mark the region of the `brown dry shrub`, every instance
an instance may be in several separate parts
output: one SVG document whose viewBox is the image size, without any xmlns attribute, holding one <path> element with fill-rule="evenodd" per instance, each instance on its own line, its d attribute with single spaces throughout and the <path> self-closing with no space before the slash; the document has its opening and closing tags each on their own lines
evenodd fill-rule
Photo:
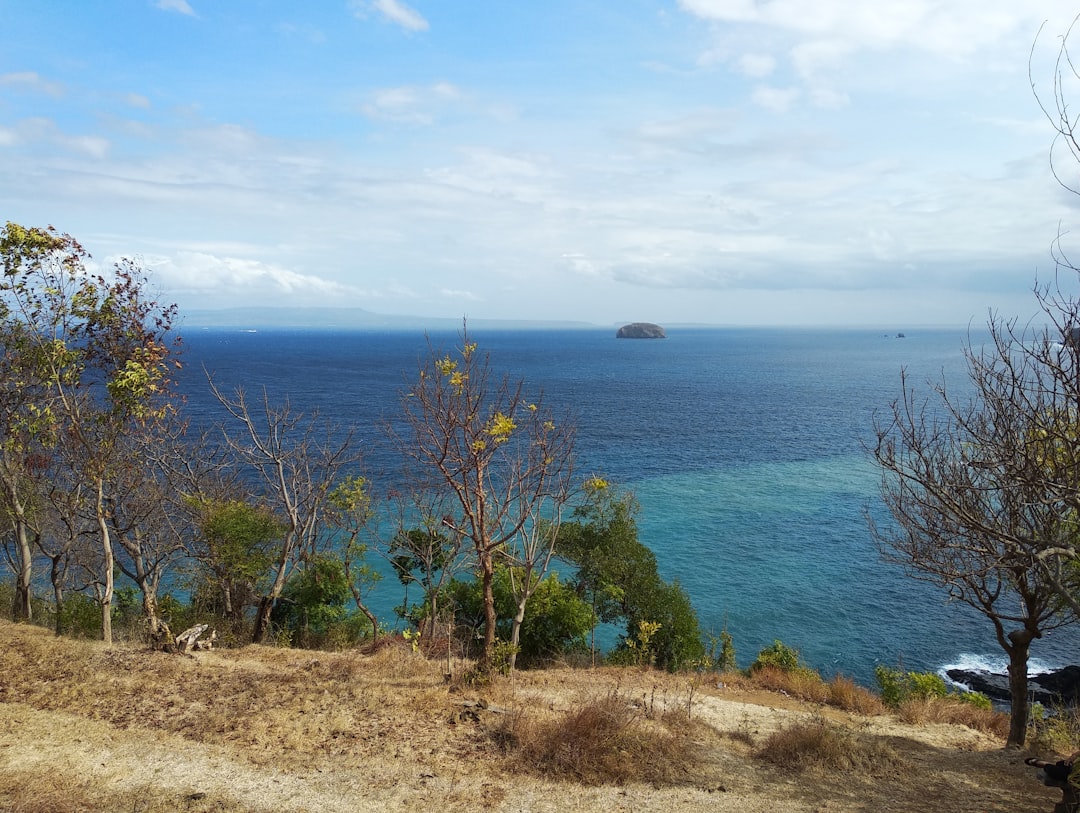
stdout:
<svg viewBox="0 0 1080 813">
<path fill-rule="evenodd" d="M 886 708 L 880 697 L 870 690 L 855 683 L 852 679 L 842 675 L 836 675 L 828 684 L 829 697 L 827 703 L 831 706 L 859 714 L 869 716 L 885 714 Z"/>
<path fill-rule="evenodd" d="M 70 777 L 61 772 L 50 773 L 48 782 L 43 782 L 31 774 L 8 772 L 0 776 L 0 809 L 14 813 L 99 813 L 103 811 L 137 811 L 141 813 L 174 813 L 181 810 L 187 813 L 241 813 L 251 808 L 216 794 L 184 792 L 174 788 L 162 788 L 149 783 L 145 788 L 123 790 L 111 789 L 106 784 L 94 784 L 89 780 Z"/>
<path fill-rule="evenodd" d="M 847 728 L 832 724 L 819 716 L 781 728 L 769 735 L 755 756 L 791 772 L 856 772 L 877 777 L 903 773 L 907 765 L 895 750 L 877 738 L 864 738 Z"/>
<path fill-rule="evenodd" d="M 960 725 L 1004 739 L 1008 735 L 1009 719 L 1007 714 L 991 709 L 980 708 L 971 703 L 952 697 L 942 698 L 918 698 L 905 701 L 896 712 L 901 721 L 909 724 L 918 725 L 933 723 Z"/>
<path fill-rule="evenodd" d="M 498 743 L 512 754 L 516 767 L 534 775 L 591 785 L 645 782 L 657 785 L 671 784 L 696 769 L 701 763 L 700 750 L 690 736 L 698 728 L 680 715 L 677 726 L 666 714 L 659 720 L 650 720 L 623 695 L 614 691 L 586 702 L 550 721 L 538 721 L 521 712 L 511 713 L 493 733 Z"/>
<path fill-rule="evenodd" d="M 809 668 L 783 669 L 773 666 L 764 666 L 754 670 L 752 674 L 753 683 L 761 688 L 773 691 L 783 692 L 802 700 L 823 704 L 828 701 L 830 693 L 828 686 L 817 672 Z"/>
</svg>

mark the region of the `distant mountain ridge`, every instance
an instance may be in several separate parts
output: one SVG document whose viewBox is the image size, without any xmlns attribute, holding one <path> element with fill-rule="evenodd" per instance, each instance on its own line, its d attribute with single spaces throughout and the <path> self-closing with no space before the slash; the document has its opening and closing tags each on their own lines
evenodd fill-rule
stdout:
<svg viewBox="0 0 1080 813">
<path fill-rule="evenodd" d="M 204 327 L 225 328 L 361 329 L 395 330 L 399 329 L 444 331 L 460 329 L 466 319 L 470 328 L 485 329 L 581 329 L 606 327 L 586 322 L 550 320 L 507 320 L 495 319 L 430 317 L 378 314 L 359 308 L 312 307 L 308 308 L 262 307 L 238 307 L 234 308 L 180 310 L 180 328 Z"/>
</svg>

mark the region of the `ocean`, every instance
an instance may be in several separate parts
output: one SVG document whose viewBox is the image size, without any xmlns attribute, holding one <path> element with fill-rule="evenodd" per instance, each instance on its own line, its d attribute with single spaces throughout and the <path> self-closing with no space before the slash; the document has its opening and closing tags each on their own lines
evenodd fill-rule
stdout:
<svg viewBox="0 0 1080 813">
<path fill-rule="evenodd" d="M 905 335 L 875 330 L 668 328 L 666 340 L 617 340 L 613 329 L 469 330 L 497 372 L 520 378 L 557 413 L 569 408 L 577 420 L 579 469 L 585 474 L 599 474 L 634 492 L 640 505 L 640 539 L 655 552 L 662 576 L 680 581 L 697 609 L 703 631 L 732 633 L 740 664 L 746 667 L 760 649 L 778 640 L 798 649 L 806 662 L 826 675 L 842 673 L 870 686 L 877 663 L 929 672 L 952 666 L 1003 668 L 1005 663 L 988 621 L 965 605 L 946 602 L 944 591 L 906 576 L 898 566 L 883 562 L 868 529 L 867 515 L 887 521 L 878 493 L 879 475 L 867 452 L 875 413 L 883 415 L 900 392 L 900 370 L 925 393 L 944 377 L 952 392 L 965 392 L 964 342 L 984 338 L 966 328 L 905 330 Z M 188 413 L 196 423 L 222 417 L 205 381 L 208 373 L 226 391 L 238 386 L 320 415 L 335 424 L 355 427 L 369 477 L 391 477 L 396 465 L 379 428 L 396 414 L 402 393 L 431 344 L 449 349 L 461 343 L 458 334 L 411 331 L 195 329 L 184 332 L 184 370 L 180 382 Z M 1034 670 L 1054 668 L 1076 661 L 1077 632 L 1063 629 L 1033 644 Z M 388 625 L 395 622 L 391 609 L 401 599 L 391 576 L 378 585 L 372 603 Z"/>
</svg>

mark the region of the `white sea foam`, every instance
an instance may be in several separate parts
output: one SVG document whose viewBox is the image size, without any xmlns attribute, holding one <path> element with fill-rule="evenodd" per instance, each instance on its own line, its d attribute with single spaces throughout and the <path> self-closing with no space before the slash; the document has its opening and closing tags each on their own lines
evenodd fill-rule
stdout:
<svg viewBox="0 0 1080 813">
<path fill-rule="evenodd" d="M 1002 675 L 1007 674 L 1008 660 L 1004 654 L 998 655 L 991 655 L 971 653 L 960 653 L 955 660 L 940 667 L 939 674 L 944 675 L 949 670 L 979 671 Z M 1028 676 L 1054 671 L 1063 667 L 1060 665 L 1036 658 L 1030 658 L 1028 665 Z"/>
</svg>

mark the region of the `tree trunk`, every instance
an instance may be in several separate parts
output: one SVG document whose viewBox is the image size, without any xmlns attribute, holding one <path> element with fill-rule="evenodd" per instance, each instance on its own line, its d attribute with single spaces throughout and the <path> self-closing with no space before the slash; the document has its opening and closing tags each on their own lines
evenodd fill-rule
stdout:
<svg viewBox="0 0 1080 813">
<path fill-rule="evenodd" d="M 55 611 L 55 636 L 60 637 L 63 633 L 63 577 L 60 568 L 60 556 L 51 556 L 50 580 L 53 588 Z"/>
<path fill-rule="evenodd" d="M 509 668 L 512 673 L 516 668 L 516 661 L 520 637 L 520 632 L 524 617 L 528 595 L 525 595 L 518 603 L 516 612 L 512 622 L 511 637 L 510 643 L 511 647 L 509 659 Z"/>
<path fill-rule="evenodd" d="M 1028 693 L 1028 667 L 1029 647 L 1033 636 L 1028 630 L 1014 630 L 1008 634 L 1010 645 L 1007 650 L 1009 657 L 1008 676 L 1011 706 L 1009 730 L 1006 747 L 1021 748 L 1025 745 L 1029 712 Z"/>
<path fill-rule="evenodd" d="M 111 617 L 111 608 L 114 590 L 114 561 L 111 536 L 108 525 L 105 506 L 103 479 L 99 478 L 97 484 L 96 516 L 99 528 L 103 559 L 102 574 L 104 580 L 102 593 L 100 598 L 102 618 L 101 631 L 102 640 L 107 644 L 111 645 L 113 641 Z"/>
<path fill-rule="evenodd" d="M 479 661 L 480 670 L 490 669 L 496 634 L 497 619 L 494 595 L 494 558 L 490 552 L 484 552 L 481 558 L 482 586 L 484 617 L 484 634 L 483 647 Z"/>
<path fill-rule="evenodd" d="M 27 525 L 24 519 L 17 517 L 15 523 L 15 540 L 18 551 L 17 564 L 18 570 L 15 587 L 15 595 L 13 607 L 13 621 L 30 621 L 32 617 L 31 590 L 32 572 L 32 563 L 33 559 Z"/>
<path fill-rule="evenodd" d="M 252 644 L 260 644 L 264 643 L 270 627 L 270 618 L 274 602 L 273 598 L 269 596 L 262 596 L 260 600 L 256 614 L 252 638 Z"/>
</svg>

